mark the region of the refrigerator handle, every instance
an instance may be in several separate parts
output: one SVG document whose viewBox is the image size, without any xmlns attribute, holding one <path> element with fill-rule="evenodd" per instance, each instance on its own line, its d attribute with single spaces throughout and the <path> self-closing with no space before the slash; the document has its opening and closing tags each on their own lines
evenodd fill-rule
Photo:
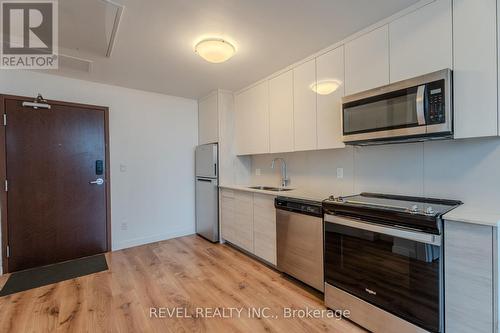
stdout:
<svg viewBox="0 0 500 333">
<path fill-rule="evenodd" d="M 214 173 L 217 178 L 217 163 L 214 163 Z"/>
</svg>

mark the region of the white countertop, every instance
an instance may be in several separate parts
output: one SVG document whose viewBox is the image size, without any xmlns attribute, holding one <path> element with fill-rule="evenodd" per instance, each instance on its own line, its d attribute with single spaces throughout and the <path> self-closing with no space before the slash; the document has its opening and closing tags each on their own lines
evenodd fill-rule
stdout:
<svg viewBox="0 0 500 333">
<path fill-rule="evenodd" d="M 471 206 L 472 205 L 463 204 L 443 216 L 444 219 L 447 220 L 467 223 L 490 226 L 496 227 L 500 225 L 500 209 L 492 210 L 479 209 L 479 208 Z"/>
<path fill-rule="evenodd" d="M 463 204 L 443 216 L 445 220 L 468 223 L 495 227 L 500 226 L 500 209 L 494 210 L 490 210 L 480 209 L 467 204 Z M 289 191 L 285 191 L 279 192 L 254 189 L 248 187 L 254 185 L 219 185 L 220 188 L 232 189 L 242 191 L 258 193 L 276 196 L 280 196 L 289 197 L 307 200 L 322 201 L 330 196 L 329 194 L 323 193 L 316 193 L 299 189 L 293 189 Z"/>
<path fill-rule="evenodd" d="M 235 190 L 251 192 L 277 196 L 296 198 L 305 200 L 322 201 L 329 197 L 329 194 L 319 193 L 315 193 L 293 188 L 288 191 L 281 191 L 279 192 L 275 191 L 271 191 L 261 190 L 249 188 L 249 187 L 254 185 L 219 185 L 220 188 L 231 189 Z"/>
</svg>

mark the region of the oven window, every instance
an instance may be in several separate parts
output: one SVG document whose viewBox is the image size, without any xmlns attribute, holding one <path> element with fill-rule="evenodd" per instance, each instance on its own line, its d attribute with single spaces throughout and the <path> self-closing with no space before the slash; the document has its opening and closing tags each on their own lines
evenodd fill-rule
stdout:
<svg viewBox="0 0 500 333">
<path fill-rule="evenodd" d="M 408 127 L 418 126 L 418 122 L 416 110 L 416 102 L 417 88 L 410 88 L 385 95 L 351 103 L 346 104 L 343 109 L 344 135 L 394 129 Z"/>
<path fill-rule="evenodd" d="M 363 230 L 325 222 L 325 278 L 326 282 L 427 330 L 433 332 L 439 332 L 440 324 L 439 320 L 440 300 L 440 247 Z"/>
</svg>

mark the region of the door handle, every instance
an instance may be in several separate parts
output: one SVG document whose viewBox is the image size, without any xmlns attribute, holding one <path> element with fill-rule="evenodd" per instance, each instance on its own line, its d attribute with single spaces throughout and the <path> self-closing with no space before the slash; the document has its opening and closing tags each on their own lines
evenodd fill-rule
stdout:
<svg viewBox="0 0 500 333">
<path fill-rule="evenodd" d="M 97 178 L 96 180 L 92 181 L 89 182 L 89 184 L 97 185 L 101 185 L 104 184 L 104 180 L 101 178 Z"/>
</svg>

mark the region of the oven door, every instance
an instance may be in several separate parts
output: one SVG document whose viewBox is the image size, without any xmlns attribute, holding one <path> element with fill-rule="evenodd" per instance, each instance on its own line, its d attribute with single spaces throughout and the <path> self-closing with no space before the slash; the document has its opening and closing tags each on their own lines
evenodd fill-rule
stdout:
<svg viewBox="0 0 500 333">
<path fill-rule="evenodd" d="M 440 332 L 442 325 L 442 257 L 440 236 L 379 225 L 330 214 L 325 216 L 325 282 L 431 332 Z"/>
</svg>

